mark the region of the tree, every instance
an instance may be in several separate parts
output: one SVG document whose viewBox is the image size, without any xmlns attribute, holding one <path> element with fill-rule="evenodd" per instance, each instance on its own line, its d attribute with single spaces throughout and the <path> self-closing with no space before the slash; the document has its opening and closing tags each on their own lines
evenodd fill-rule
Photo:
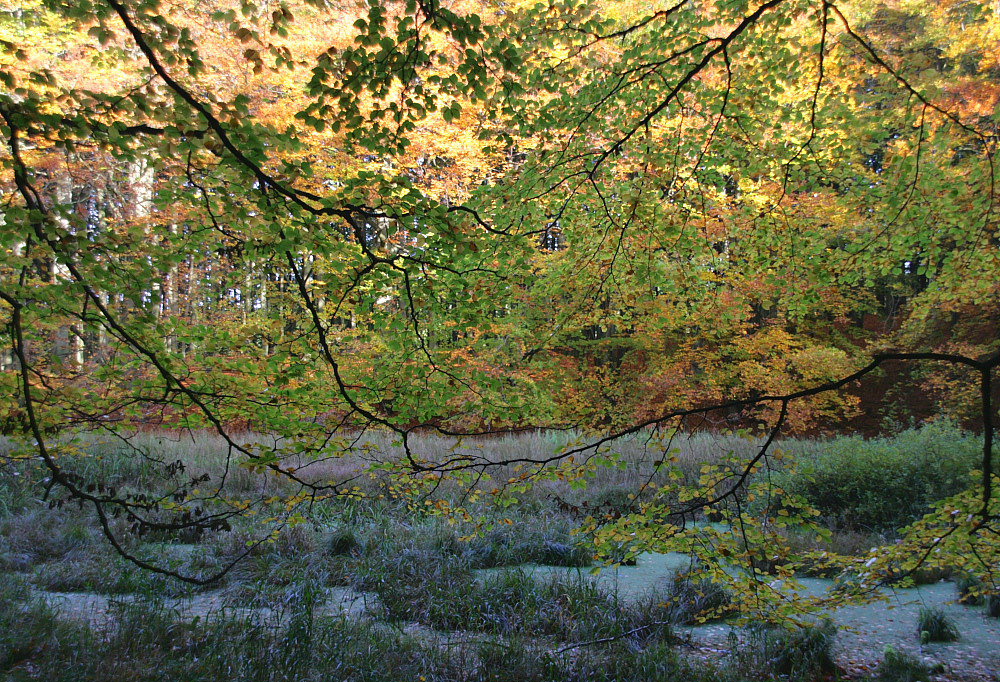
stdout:
<svg viewBox="0 0 1000 682">
<path fill-rule="evenodd" d="M 2 300 L 9 339 L 4 419 L 46 464 L 59 494 L 91 505 L 120 552 L 111 516 L 123 515 L 137 528 L 217 527 L 248 509 L 245 501 L 194 492 L 202 484 L 176 470 L 176 488 L 157 500 L 136 491 L 93 489 L 59 463 L 64 443 L 49 436 L 72 427 L 126 434 L 137 422 L 215 430 L 228 441 L 235 463 L 294 479 L 302 488 L 279 515 L 283 523 L 316 496 L 345 493 L 337 483 L 301 477 L 291 456 L 332 457 L 349 449 L 351 429 L 385 427 L 400 436 L 406 456 L 393 466 L 415 486 L 484 473 L 497 463 L 413 450 L 410 435 L 422 428 L 455 438 L 513 428 L 587 426 L 601 433 L 594 441 L 524 465 L 514 485 L 600 459 L 614 438 L 715 415 L 758 423 L 768 435 L 757 457 L 706 473 L 700 490 L 679 491 L 681 503 L 649 505 L 604 531 L 610 543 L 627 530 L 654 546 L 694 549 L 694 531 L 675 524 L 700 507 L 726 505 L 767 457 L 777 433 L 851 415 L 858 399 L 836 393 L 892 362 L 928 362 L 973 369 L 984 438 L 982 486 L 915 530 L 902 552 L 923 560 L 948 537 L 992 538 L 996 522 L 992 451 L 998 239 L 995 209 L 996 90 L 990 52 L 955 45 L 959 24 L 988 41 L 1000 20 L 986 3 L 929 11 L 920 4 L 798 0 L 678 2 L 641 10 L 623 2 L 603 13 L 573 0 L 495 9 L 470 3 L 368 1 L 348 16 L 321 3 L 213 3 L 211 13 L 148 0 L 75 3 L 46 0 L 5 16 L 0 116 L 6 145 Z M 809 511 L 786 499 L 780 518 L 754 523 L 737 504 L 723 513 L 748 525 L 740 546 L 708 541 L 715 568 L 779 539 L 779 524 L 809 524 Z M 884 575 L 914 568 L 899 552 L 866 567 Z M 270 446 L 245 442 L 236 429 L 248 426 L 280 437 Z M 881 334 L 859 323 L 875 311 L 890 320 Z M 94 76 L 86 90 L 73 79 L 88 62 Z M 669 437 L 661 445 L 657 466 L 669 467 Z M 783 609 L 776 593 L 761 608 Z"/>
</svg>

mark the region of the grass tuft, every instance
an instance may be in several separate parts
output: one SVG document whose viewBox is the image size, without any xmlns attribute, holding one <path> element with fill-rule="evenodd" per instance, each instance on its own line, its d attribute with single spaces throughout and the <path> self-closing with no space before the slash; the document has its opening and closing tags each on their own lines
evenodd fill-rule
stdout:
<svg viewBox="0 0 1000 682">
<path fill-rule="evenodd" d="M 837 668 L 833 655 L 833 648 L 837 631 L 836 625 L 828 619 L 811 625 L 786 627 L 758 624 L 746 628 L 741 638 L 735 631 L 730 636 L 730 671 L 741 679 L 796 679 L 809 680 L 837 673 Z"/>
<path fill-rule="evenodd" d="M 921 608 L 918 616 L 917 633 L 922 643 L 933 642 L 950 642 L 957 641 L 960 637 L 957 625 L 954 620 L 941 609 L 937 608 Z"/>
<path fill-rule="evenodd" d="M 931 668 L 917 657 L 907 652 L 890 647 L 886 647 L 883 659 L 875 671 L 875 679 L 879 682 L 929 682 L 932 673 Z"/>
</svg>

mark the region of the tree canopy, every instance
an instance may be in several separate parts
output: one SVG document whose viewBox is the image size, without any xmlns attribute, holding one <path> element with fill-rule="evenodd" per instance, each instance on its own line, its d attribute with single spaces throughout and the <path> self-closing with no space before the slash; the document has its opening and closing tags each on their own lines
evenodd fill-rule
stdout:
<svg viewBox="0 0 1000 682">
<path fill-rule="evenodd" d="M 702 487 L 643 507 L 604 528 L 608 543 L 635 536 L 649 547 L 696 550 L 678 519 L 704 506 L 718 506 L 733 523 L 748 516 L 727 502 L 767 461 L 778 433 L 827 433 L 842 424 L 878 423 L 883 392 L 895 406 L 918 394 L 926 413 L 880 413 L 884 421 L 937 414 L 972 423 L 985 434 L 981 484 L 918 524 L 898 551 L 872 558 L 871 575 L 898 574 L 943 554 L 965 556 L 971 542 L 995 565 L 997 498 L 992 451 L 1000 266 L 995 157 L 1000 122 L 997 42 L 1000 18 L 995 2 L 894 0 L 668 0 L 664 2 L 300 1 L 28 0 L 0 5 L 0 188 L 0 315 L 7 347 L 0 362 L 0 420 L 49 469 L 54 494 L 92 506 L 114 543 L 111 518 L 122 514 L 140 528 L 220 524 L 264 501 L 226 499 L 176 470 L 177 487 L 162 497 L 98 488 L 60 462 L 75 433 L 98 430 L 124 438 L 140 427 L 216 430 L 229 442 L 234 465 L 290 477 L 302 486 L 279 520 L 300 516 L 316 496 L 351 493 L 350 483 L 312 479 L 299 471 L 301 456 L 336 458 L 370 427 L 396 432 L 406 456 L 375 465 L 396 471 L 414 495 L 431 495 L 444 476 L 477 487 L 497 464 L 454 449 L 434 453 L 410 446 L 412 434 L 429 430 L 458 439 L 515 429 L 582 428 L 595 438 L 541 458 L 511 455 L 518 473 L 497 489 L 512 490 L 540 476 L 583 477 L 586 467 L 614 463 L 614 437 L 643 433 L 658 467 L 670 467 L 671 438 L 677 429 L 738 427 L 765 434 L 757 457 L 705 473 Z M 788 498 L 744 533 L 744 546 L 712 545 L 718 564 L 776 539 L 773 522 L 808 524 L 811 512 Z M 244 435 L 249 432 L 277 435 L 270 446 Z"/>
</svg>

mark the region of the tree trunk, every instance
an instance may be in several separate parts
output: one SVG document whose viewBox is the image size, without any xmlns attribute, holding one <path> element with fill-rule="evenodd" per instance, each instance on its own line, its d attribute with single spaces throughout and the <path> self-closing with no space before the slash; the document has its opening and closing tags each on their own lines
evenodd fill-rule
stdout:
<svg viewBox="0 0 1000 682">
<path fill-rule="evenodd" d="M 59 173 L 56 178 L 54 201 L 54 214 L 60 238 L 73 232 L 73 226 L 68 216 L 73 211 L 73 179 L 66 171 Z M 54 335 L 52 355 L 57 362 L 71 362 L 77 365 L 82 365 L 82 331 L 73 324 L 59 326 Z M 69 281 L 71 277 L 67 266 L 61 261 L 58 254 L 53 254 L 50 264 L 50 277 L 53 284 Z"/>
</svg>

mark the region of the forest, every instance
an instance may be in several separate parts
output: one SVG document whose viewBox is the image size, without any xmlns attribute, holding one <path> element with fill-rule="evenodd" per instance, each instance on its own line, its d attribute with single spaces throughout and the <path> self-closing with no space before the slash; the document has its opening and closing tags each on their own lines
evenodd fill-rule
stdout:
<svg viewBox="0 0 1000 682">
<path fill-rule="evenodd" d="M 1000 138 L 1000 4 L 978 0 L 0 0 L 0 678 L 14 680 L 724 680 L 996 680 L 1000 670 L 1000 467 L 995 439 L 1000 391 L 1000 224 L 995 156 Z"/>
</svg>

